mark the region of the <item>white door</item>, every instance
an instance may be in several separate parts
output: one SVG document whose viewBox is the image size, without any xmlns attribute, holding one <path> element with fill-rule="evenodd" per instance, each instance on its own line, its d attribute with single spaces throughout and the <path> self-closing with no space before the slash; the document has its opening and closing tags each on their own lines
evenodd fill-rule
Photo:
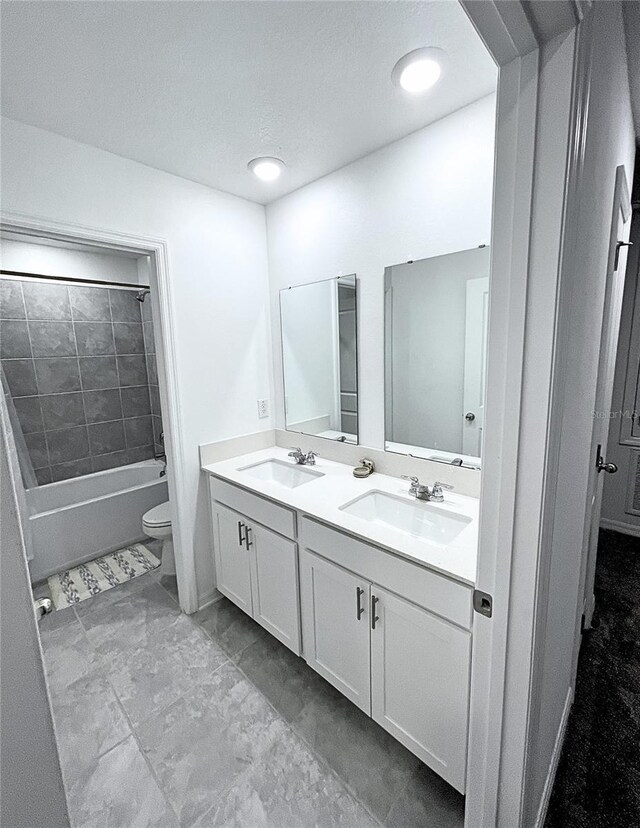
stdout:
<svg viewBox="0 0 640 828">
<path fill-rule="evenodd" d="M 246 544 L 246 519 L 226 507 L 214 502 L 212 510 L 214 524 L 217 589 L 248 614 L 252 615 L 251 577 L 250 554 Z"/>
<path fill-rule="evenodd" d="M 463 409 L 461 413 L 463 420 L 463 453 L 472 456 L 480 456 L 484 423 L 484 409 L 486 366 L 487 333 L 489 305 L 489 277 L 468 280 L 466 291 L 465 355 L 464 362 Z"/>
<path fill-rule="evenodd" d="M 304 656 L 307 663 L 355 704 L 370 715 L 370 710 L 369 583 L 353 574 L 305 550 L 301 555 L 301 575 L 302 619 Z"/>
<path fill-rule="evenodd" d="M 586 555 L 584 602 L 584 628 L 590 628 L 594 607 L 594 584 L 604 479 L 606 473 L 616 473 L 616 467 L 606 461 L 609 428 L 610 424 L 609 412 L 611 407 L 617 347 L 618 342 L 627 255 L 628 224 L 631 214 L 629 195 L 624 169 L 621 165 L 616 172 L 614 202 L 606 280 L 605 297 L 592 440 L 592 463 L 589 482 L 589 525 L 585 534 L 587 546 Z"/>
<path fill-rule="evenodd" d="M 253 615 L 255 620 L 298 655 L 301 655 L 299 617 L 299 605 L 297 544 L 263 527 L 250 524 L 247 528 L 247 542 L 252 552 L 251 562 L 253 578 Z"/>
<path fill-rule="evenodd" d="M 463 794 L 465 789 L 467 740 L 468 731 L 471 634 L 384 590 L 374 584 L 371 588 L 372 611 L 379 617 L 371 631 L 371 701 L 373 718 L 437 773 Z"/>
</svg>

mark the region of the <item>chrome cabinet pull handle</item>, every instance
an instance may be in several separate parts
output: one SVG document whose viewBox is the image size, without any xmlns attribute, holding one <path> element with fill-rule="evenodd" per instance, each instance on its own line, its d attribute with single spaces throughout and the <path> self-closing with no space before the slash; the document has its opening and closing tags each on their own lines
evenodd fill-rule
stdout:
<svg viewBox="0 0 640 828">
<path fill-rule="evenodd" d="M 245 538 L 243 535 L 243 528 L 245 528 L 245 524 L 243 522 L 239 521 L 238 522 L 238 541 L 240 546 L 242 546 L 245 540 Z"/>
<path fill-rule="evenodd" d="M 375 613 L 376 605 L 380 599 L 374 595 L 372 595 L 371 600 L 371 629 L 375 630 L 376 626 L 376 622 L 380 620 L 379 616 Z"/>
<path fill-rule="evenodd" d="M 253 531 L 251 527 L 247 526 L 246 527 L 245 534 L 245 538 L 246 548 L 248 552 L 252 545 L 253 547 L 253 541 L 251 541 L 250 537 L 250 533 Z"/>
<path fill-rule="evenodd" d="M 357 616 L 358 622 L 364 612 L 364 608 L 361 604 L 361 597 L 364 593 L 364 589 L 357 586 L 356 589 Z"/>
</svg>

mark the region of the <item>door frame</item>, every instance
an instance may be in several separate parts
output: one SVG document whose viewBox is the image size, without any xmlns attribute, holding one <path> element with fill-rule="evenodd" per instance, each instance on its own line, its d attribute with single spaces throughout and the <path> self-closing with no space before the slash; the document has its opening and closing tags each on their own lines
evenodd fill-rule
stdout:
<svg viewBox="0 0 640 828">
<path fill-rule="evenodd" d="M 620 214 L 625 228 L 629 227 L 632 212 L 629 186 L 624 165 L 619 165 L 616 170 L 607 263 L 607 276 L 611 272 L 611 280 L 607 279 L 601 338 L 600 361 L 598 369 L 596 399 L 603 393 L 610 408 L 612 398 L 619 331 L 627 261 L 626 250 L 621 253 L 616 268 L 617 242 L 628 240 L 628 232 L 624 231 L 622 239 L 618 239 L 618 225 Z M 604 480 L 598 481 L 599 474 L 594 463 L 599 442 L 595 421 L 591 442 L 591 458 L 586 509 L 580 595 L 584 629 L 590 629 L 595 605 L 594 587 L 597 556 L 597 532 L 602 510 L 602 489 L 599 495 L 596 491 L 597 484 L 604 486 Z M 603 354 L 602 343 L 605 334 L 609 335 L 606 350 Z M 578 638 L 574 660 L 577 661 L 580 642 Z M 610 420 L 606 419 L 606 441 Z M 615 281 L 615 273 L 620 273 L 617 285 Z"/>
<path fill-rule="evenodd" d="M 24 215 L 10 211 L 0 211 L 0 230 L 28 237 L 42 237 L 70 243 L 88 244 L 99 248 L 150 257 L 150 284 L 157 300 L 158 322 L 155 331 L 158 344 L 158 370 L 167 460 L 167 478 L 170 496 L 173 506 L 173 535 L 180 608 L 187 614 L 195 612 L 198 607 L 194 548 L 185 522 L 182 518 L 187 500 L 184 448 L 181 439 L 183 420 L 178 374 L 172 281 L 170 275 L 167 242 L 161 238 L 117 233 L 105 229 Z"/>
<path fill-rule="evenodd" d="M 484 431 L 484 373 L 486 369 L 486 350 L 488 315 L 489 276 L 467 279 L 465 301 L 465 343 L 463 385 L 463 405 L 459 415 L 463 418 L 462 433 L 462 449 L 464 454 L 480 457 L 482 450 L 482 435 Z M 480 426 L 477 422 L 478 414 L 469 425 L 465 425 L 467 411 L 473 412 L 480 410 Z M 465 440 L 474 439 L 474 451 L 469 451 L 471 445 L 465 445 Z M 478 303 L 476 292 L 480 293 L 483 302 Z M 472 393 L 469 388 L 472 382 L 477 384 Z M 481 346 L 478 350 L 478 340 Z"/>
<path fill-rule="evenodd" d="M 537 593 L 536 566 L 522 571 L 513 569 L 513 542 L 527 522 L 521 511 L 516 514 L 516 496 L 523 498 L 518 481 L 527 472 L 526 458 L 541 439 L 539 424 L 522 418 L 525 362 L 525 326 L 529 310 L 528 296 L 537 135 L 538 94 L 542 47 L 560 34 L 572 35 L 590 10 L 590 3 L 579 0 L 559 0 L 553 4 L 503 3 L 498 0 L 459 0 L 499 67 L 491 254 L 491 270 L 484 443 L 481 483 L 480 524 L 476 587 L 494 598 L 491 619 L 474 612 L 467 786 L 465 828 L 492 828 L 521 825 L 527 786 L 526 756 L 532 698 L 533 628 Z M 581 117 L 576 91 L 570 116 L 571 145 L 566 149 L 567 180 L 574 181 L 580 163 L 586 119 Z M 541 511 L 546 482 L 536 473 L 531 492 L 542 529 L 545 525 Z M 507 653 L 518 647 L 529 667 L 507 671 Z M 541 554 L 537 536 L 519 547 L 519 556 L 532 556 L 534 564 Z M 506 682 L 522 686 L 518 705 L 511 702 L 507 721 Z M 506 741 L 515 751 L 518 766 L 504 767 L 503 758 Z M 512 607 L 515 592 L 528 593 L 528 606 Z M 545 399 L 549 401 L 551 389 L 544 389 Z M 547 145 L 553 126 L 547 125 Z"/>
</svg>

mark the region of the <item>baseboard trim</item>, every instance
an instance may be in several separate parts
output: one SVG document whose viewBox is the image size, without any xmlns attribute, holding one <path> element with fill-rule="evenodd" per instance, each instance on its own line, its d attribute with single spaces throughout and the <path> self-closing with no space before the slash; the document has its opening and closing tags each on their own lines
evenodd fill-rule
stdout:
<svg viewBox="0 0 640 828">
<path fill-rule="evenodd" d="M 600 527 L 606 529 L 619 532 L 634 537 L 640 537 L 640 526 L 633 525 L 618 521 L 607 519 L 601 519 L 600 523 Z"/>
<path fill-rule="evenodd" d="M 204 609 L 209 606 L 219 601 L 223 596 L 218 590 L 214 588 L 215 589 L 207 593 L 199 599 L 198 611 Z"/>
<path fill-rule="evenodd" d="M 567 693 L 565 704 L 552 755 L 549 768 L 542 795 L 534 828 L 543 828 L 546 819 L 548 807 L 563 746 L 570 712 L 573 700 L 573 689 L 571 686 Z"/>
</svg>

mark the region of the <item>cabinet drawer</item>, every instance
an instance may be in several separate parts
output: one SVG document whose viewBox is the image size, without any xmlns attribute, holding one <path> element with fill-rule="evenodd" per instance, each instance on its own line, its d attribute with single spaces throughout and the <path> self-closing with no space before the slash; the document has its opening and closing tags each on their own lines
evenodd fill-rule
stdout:
<svg viewBox="0 0 640 828">
<path fill-rule="evenodd" d="M 279 505 L 239 487 L 210 475 L 209 480 L 209 486 L 211 498 L 216 501 L 222 503 L 246 516 L 284 536 L 295 539 L 296 535 L 296 521 L 295 512 L 286 507 Z"/>
<path fill-rule="evenodd" d="M 466 629 L 472 629 L 472 588 L 454 581 L 417 564 L 350 536 L 307 517 L 302 517 L 300 529 L 300 542 L 301 546 L 322 556 L 374 583 L 379 584 L 414 603 Z"/>
</svg>

